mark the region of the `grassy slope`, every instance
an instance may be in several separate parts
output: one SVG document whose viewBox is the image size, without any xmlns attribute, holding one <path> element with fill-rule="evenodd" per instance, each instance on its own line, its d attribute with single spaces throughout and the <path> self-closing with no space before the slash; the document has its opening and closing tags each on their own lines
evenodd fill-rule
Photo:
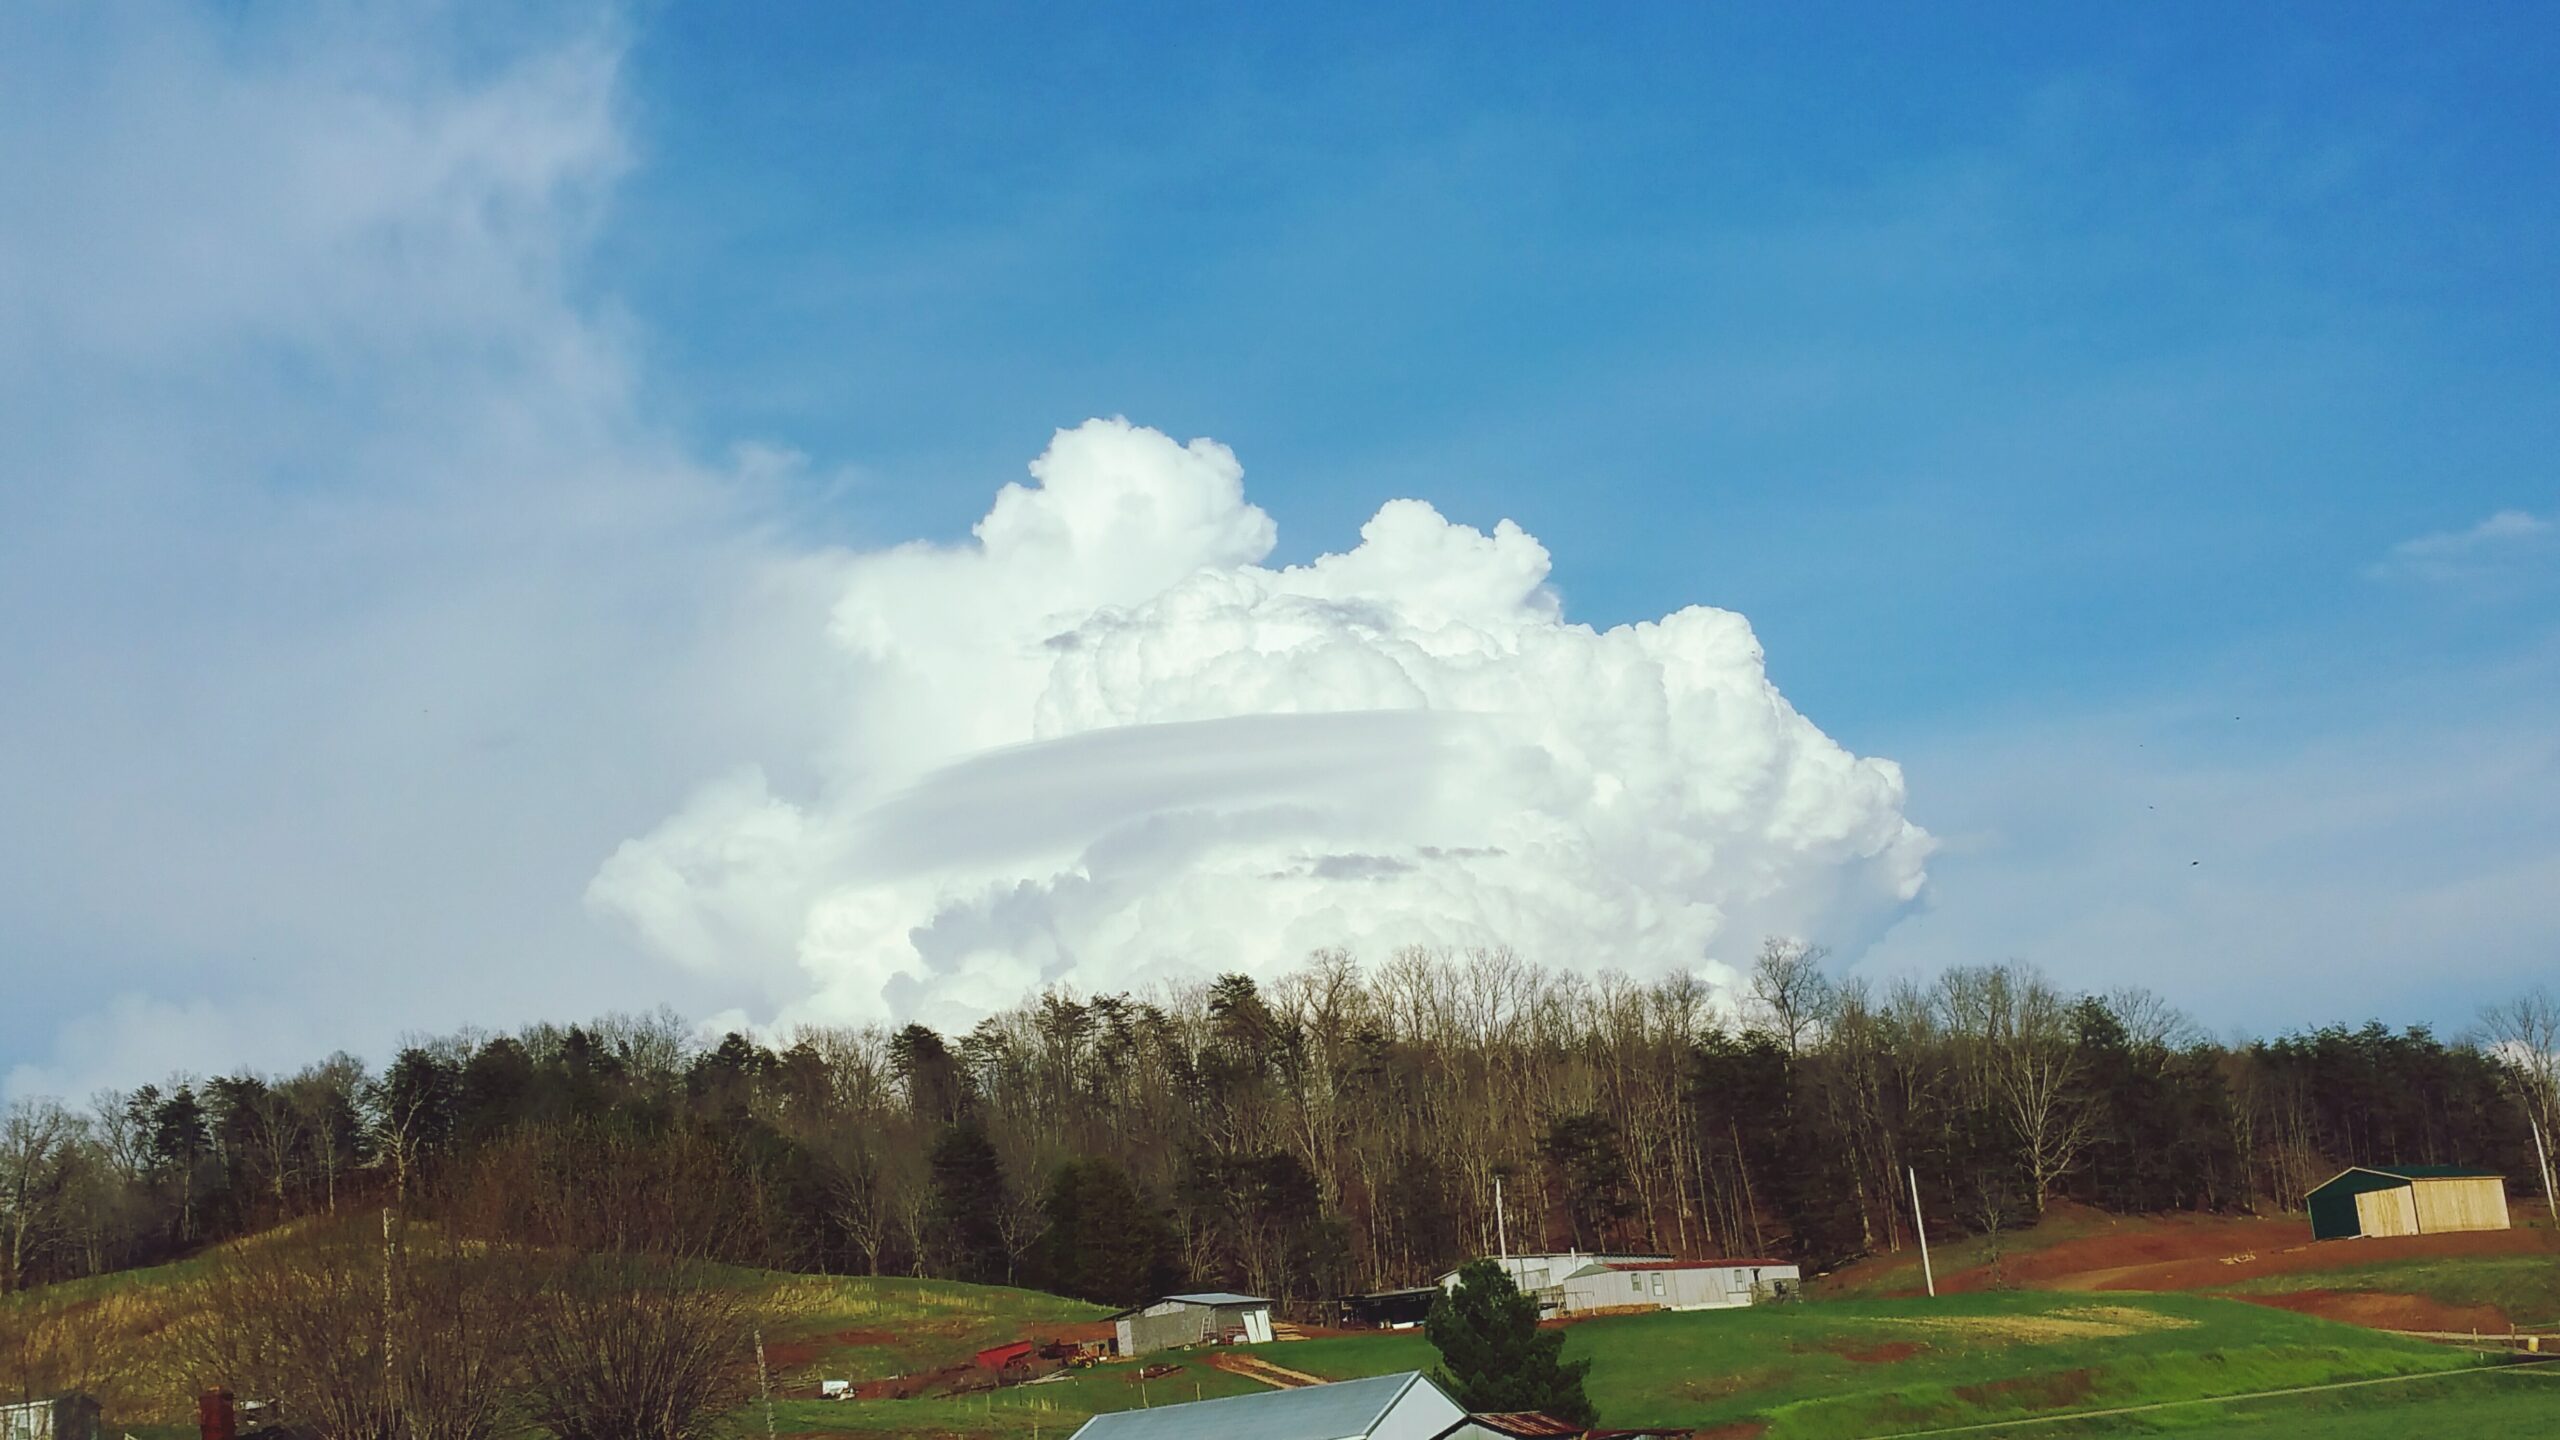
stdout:
<svg viewBox="0 0 2560 1440">
<path fill-rule="evenodd" d="M 2543 1440 L 2560 1431 L 2560 1367 L 2504 1367 L 2484 1373 L 2454 1374 L 2397 1386 L 2191 1407 L 2090 1421 L 2029 1425 L 1983 1433 L 1985 1440 L 2122 1440 L 2142 1436 L 2228 1437 L 2232 1440 L 2404 1440 L 2416 1436 L 2458 1437 L 2462 1440 Z"/>
<path fill-rule="evenodd" d="M 2417 1295 L 2455 1305 L 2494 1305 L 2526 1330 L 2560 1328 L 2560 1262 L 2545 1256 L 2517 1255 L 2386 1261 L 2322 1271 L 2243 1280 L 2228 1287 L 2232 1295 L 2291 1294 L 2315 1289 Z"/>
<path fill-rule="evenodd" d="M 1769 1421 L 1768 1440 L 1860 1435 L 2009 1416 L 2254 1390 L 2470 1364 L 2467 1355 L 2274 1310 L 2194 1296 L 2001 1292 L 1926 1299 L 1857 1299 L 1738 1312 L 1610 1317 L 1568 1329 L 1567 1354 L 1593 1360 L 1592 1391 L 1607 1422 L 1704 1425 L 1753 1418 Z M 766 1333 L 782 1379 L 865 1378 L 956 1363 L 984 1345 L 1101 1315 L 1101 1308 L 1031 1291 L 914 1280 L 821 1278 L 734 1271 L 739 1284 L 769 1287 L 785 1318 Z M 1194 1354 L 1175 1357 L 1181 1372 L 1140 1387 L 1125 1364 L 967 1398 L 860 1403 L 781 1402 L 775 1419 L 783 1431 L 951 1436 L 1065 1434 L 1090 1413 L 1257 1390 Z M 171 1266 L 43 1292 L 14 1303 L 73 1310 L 117 1332 L 138 1402 L 118 1406 L 115 1418 L 128 1423 L 156 1420 L 186 1386 L 153 1382 L 151 1337 L 178 1316 L 191 1266 Z M 1288 1367 L 1336 1379 L 1432 1366 L 1438 1357 L 1416 1332 L 1282 1343 L 1265 1352 Z M 2105 1433 L 2170 1433 L 2186 1422 L 2175 1418 Z M 2499 1284 L 2466 1260 L 2463 1284 Z M 2384 1413 L 2361 1405 L 2342 1414 Z"/>
<path fill-rule="evenodd" d="M 1771 1440 L 1865 1435 L 2030 1415 L 2469 1366 L 2467 1355 L 2290 1314 L 2194 1296 L 2002 1294 L 1846 1303 L 1719 1314 L 1630 1317 L 1579 1345 L 1595 1360 L 1590 1383 L 1608 1421 L 1623 1424 L 1702 1424 L 1745 1419 L 1765 1420 Z"/>
<path fill-rule="evenodd" d="M 1049 1326 L 1089 1321 L 1111 1313 L 1103 1307 L 1033 1290 L 906 1278 L 794 1276 L 742 1270 L 734 1272 L 742 1286 L 765 1286 L 782 1320 L 765 1337 L 787 1379 L 813 1381 L 820 1378 L 862 1380 L 921 1371 L 964 1362 L 981 1348 L 1021 1338 Z"/>
<path fill-rule="evenodd" d="M 2464 1353 L 2234 1302 L 2182 1296 L 2074 1296 L 2010 1293 L 1915 1301 L 1848 1302 L 1736 1312 L 1612 1317 L 1568 1329 L 1567 1355 L 1594 1361 L 1590 1384 L 1605 1423 L 1707 1426 L 1742 1420 L 1766 1421 L 1768 1440 L 1821 1440 L 2000 1418 L 2472 1366 Z M 1128 1367 L 1113 1365 L 1060 1382 L 965 1399 L 841 1405 L 808 1402 L 784 1407 L 776 1420 L 792 1431 L 946 1435 L 1064 1434 L 1086 1414 L 1140 1404 Z M 1437 1357 L 1422 1337 L 1406 1332 L 1255 1347 L 1290 1368 L 1336 1379 L 1432 1366 Z M 1194 1354 L 1182 1373 L 1147 1387 L 1153 1403 L 1253 1391 L 1251 1383 L 1209 1368 Z"/>
</svg>

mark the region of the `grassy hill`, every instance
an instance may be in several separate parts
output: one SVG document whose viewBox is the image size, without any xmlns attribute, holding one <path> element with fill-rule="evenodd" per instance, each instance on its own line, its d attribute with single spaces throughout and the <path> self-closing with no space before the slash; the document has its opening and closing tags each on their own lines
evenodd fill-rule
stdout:
<svg viewBox="0 0 2560 1440">
<path fill-rule="evenodd" d="M 2381 1328 L 2502 1331 L 2560 1326 L 2560 1233 L 2537 1201 L 2512 1205 L 2514 1228 L 2505 1231 L 2319 1242 L 2301 1217 L 2119 1216 L 2062 1204 L 2038 1227 L 1993 1238 L 1973 1237 L 1938 1248 L 1933 1254 L 1941 1293 L 1960 1293 L 2004 1286 L 2061 1291 L 2146 1291 L 2228 1295 Z M 1826 1298 L 1910 1296 L 1922 1293 L 1922 1274 L 1916 1250 L 1868 1258 L 1819 1281 L 1815 1293 Z"/>
<path fill-rule="evenodd" d="M 1697 1426 L 1719 1436 L 1826 1440 L 2347 1381 L 2469 1370 L 2477 1356 L 2279 1308 L 2195 1294 L 2130 1293 L 2085 1288 L 2087 1272 L 2064 1270 L 2052 1279 L 2076 1289 L 1962 1292 L 1931 1300 L 1891 1294 L 1891 1270 L 1879 1265 L 1811 1304 L 1740 1311 L 1607 1317 L 1567 1327 L 1567 1355 L 1592 1360 L 1591 1388 L 1606 1423 Z M 786 1384 L 907 1374 L 965 1361 L 977 1348 L 1099 1318 L 1102 1308 L 1033 1291 L 920 1280 L 798 1276 L 732 1269 L 732 1283 L 761 1291 L 778 1317 L 764 1332 L 768 1358 Z M 2193 1407 L 1984 1433 L 2063 1436 L 2231 1433 L 2257 1440 L 2433 1432 L 2485 1436 L 2560 1433 L 2560 1366 L 2537 1375 L 2470 1376 L 2228 1407 Z M 113 1422 L 146 1440 L 180 1434 L 195 1379 L 175 1372 L 166 1336 L 189 1319 L 191 1262 L 50 1289 L 0 1303 L 0 1334 L 77 1335 Z M 1175 1373 L 1141 1382 L 1125 1363 L 977 1396 L 870 1402 L 780 1401 L 774 1419 L 782 1433 L 958 1437 L 1064 1435 L 1092 1413 L 1256 1391 L 1260 1386 L 1191 1352 L 1170 1357 Z M 2358 1266 L 2229 1278 L 2233 1290 L 2317 1283 L 2325 1294 L 2430 1294 L 2495 1304 L 2527 1317 L 2560 1285 L 2560 1267 L 2538 1253 L 2406 1257 L 2358 1249 Z M 1432 1366 L 1438 1357 L 1416 1332 L 1333 1337 L 1253 1348 L 1282 1366 L 1334 1380 Z M 2125 1228 L 2102 1217 L 2069 1216 L 2008 1256 L 2059 1256 L 2098 1237 L 2097 1259 L 2123 1259 Z M 2208 1250 L 2228 1239 L 2186 1226 L 2141 1229 L 2142 1246 Z M 2290 1300 L 2302 1292 L 2269 1289 L 2250 1298 Z M 1952 1247 L 1953 1274 L 1964 1275 L 1965 1247 Z M 2397 1417 L 2400 1429 L 2373 1429 L 2377 1415 Z"/>
<path fill-rule="evenodd" d="M 2202 1297 L 1998 1293 L 1920 1300 L 1857 1301 L 1740 1311 L 1610 1317 L 1568 1327 L 1567 1355 L 1593 1361 L 1590 1385 L 1605 1424 L 1687 1426 L 1768 1440 L 1841 1440 L 1952 1425 L 2367 1378 L 2473 1369 L 2474 1355 L 2277 1310 Z M 776 1419 L 793 1432 L 955 1436 L 1063 1434 L 1092 1412 L 1253 1391 L 1253 1383 L 1213 1368 L 1197 1353 L 1181 1357 L 1182 1371 L 1139 1389 L 1128 1366 L 1109 1366 L 1059 1381 L 962 1399 L 842 1404 L 807 1402 L 785 1406 Z M 1290 1368 L 1334 1380 L 1432 1366 L 1438 1357 L 1420 1336 L 1406 1332 L 1320 1339 L 1247 1348 Z"/>
</svg>

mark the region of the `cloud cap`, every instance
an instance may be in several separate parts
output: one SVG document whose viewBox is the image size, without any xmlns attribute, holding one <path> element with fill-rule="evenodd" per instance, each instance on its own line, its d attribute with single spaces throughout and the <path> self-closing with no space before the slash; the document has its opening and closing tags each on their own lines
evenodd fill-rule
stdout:
<svg viewBox="0 0 2560 1440">
<path fill-rule="evenodd" d="M 1063 431 L 960 546 L 910 545 L 846 560 L 828 651 L 810 662 L 846 674 L 853 705 L 809 795 L 776 795 L 760 769 L 722 779 L 603 864 L 588 898 L 679 962 L 724 974 L 754 971 L 783 1019 L 970 1021 L 1049 984 L 1094 991 L 1233 970 L 1271 974 L 1321 946 L 1504 945 L 1565 969 L 1717 970 L 1774 931 L 1862 946 L 1917 902 L 1933 840 L 1905 817 L 1900 769 L 1848 753 L 1786 703 L 1744 618 L 1704 606 L 1601 632 L 1564 620 L 1543 546 L 1510 521 L 1480 532 L 1412 499 L 1384 504 L 1349 551 L 1267 569 L 1277 529 L 1244 495 L 1241 466 L 1225 447 L 1108 419 Z"/>
</svg>

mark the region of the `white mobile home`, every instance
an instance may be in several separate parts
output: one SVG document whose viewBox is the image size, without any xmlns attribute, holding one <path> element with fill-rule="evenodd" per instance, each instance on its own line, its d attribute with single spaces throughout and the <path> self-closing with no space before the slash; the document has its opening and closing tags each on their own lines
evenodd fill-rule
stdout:
<svg viewBox="0 0 2560 1440">
<path fill-rule="evenodd" d="M 1768 1258 L 1729 1258 L 1708 1260 L 1596 1263 L 1585 1266 L 1561 1281 L 1558 1313 L 1581 1314 L 1628 1309 L 1691 1310 L 1747 1306 L 1759 1300 L 1787 1297 L 1800 1285 L 1800 1270 L 1795 1264 Z"/>
<path fill-rule="evenodd" d="M 1538 1301 L 1542 1315 L 1556 1313 L 1564 1307 L 1562 1287 L 1567 1277 L 1594 1265 L 1670 1263 L 1671 1256 L 1634 1254 L 1613 1255 L 1571 1252 L 1486 1257 L 1505 1270 L 1517 1287 Z M 1455 1290 L 1460 1270 L 1445 1272 L 1436 1283 L 1444 1290 Z"/>
</svg>

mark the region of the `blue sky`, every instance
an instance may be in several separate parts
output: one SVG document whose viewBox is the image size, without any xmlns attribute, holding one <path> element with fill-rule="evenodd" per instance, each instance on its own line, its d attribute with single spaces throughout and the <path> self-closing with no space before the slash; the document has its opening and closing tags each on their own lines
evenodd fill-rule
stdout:
<svg viewBox="0 0 2560 1440">
<path fill-rule="evenodd" d="M 1577 614 L 1607 623 L 1702 598 L 1752 615 L 1791 694 L 1862 743 L 2032 700 L 2122 695 L 2207 666 L 2311 663 L 2349 637 L 2427 657 L 2508 647 L 2549 616 L 2439 610 L 2364 574 L 2396 542 L 2518 506 L 2547 511 L 2554 496 L 2556 121 L 2546 14 L 2478 8 L 2454 26 L 2395 7 L 2239 19 L 2226 7 L 2146 7 L 2139 23 L 2041 7 L 1943 7 L 1893 20 L 1865 7 L 1653 7 L 1567 21 L 1544 6 L 1431 13 L 1130 11 L 1089 29 L 940 7 L 823 7 L 749 27 L 679 6 L 642 27 L 632 66 L 639 167 L 618 199 L 593 278 L 647 324 L 661 397 L 702 436 L 768 435 L 872 481 L 847 496 L 845 522 L 880 535 L 958 534 L 1018 451 L 1062 417 L 1117 413 L 1236 445 L 1296 554 L 1340 540 L 1382 495 L 1417 488 L 1461 518 L 1515 517 L 1552 547 Z"/>
<path fill-rule="evenodd" d="M 1291 563 L 1347 548 L 1382 501 L 1413 495 L 1469 526 L 1511 519 L 1545 544 L 1570 618 L 1608 627 L 1704 603 L 1748 615 L 1785 697 L 1849 750 L 1902 763 L 1910 819 L 1939 837 L 1926 897 L 1851 960 L 1875 975 L 2017 956 L 2082 987 L 2151 984 L 2220 1030 L 2383 1016 L 2446 1026 L 2560 966 L 2560 224 L 2554 29 L 2540 6 L 1750 7 L 720 7 L 668 3 L 527 26 L 511 12 L 32 6 L 0 29 L 0 663 L 22 678 L 0 719 L 0 1075 L 58 1090 L 167 1065 L 284 1064 L 339 1042 L 378 1053 L 396 1030 L 647 1006 L 768 1019 L 788 997 L 644 954 L 581 898 L 603 858 L 739 762 L 823 790 L 852 693 L 815 663 L 830 558 L 921 538 L 956 543 L 1056 429 L 1103 415 L 1232 446 Z"/>
</svg>

